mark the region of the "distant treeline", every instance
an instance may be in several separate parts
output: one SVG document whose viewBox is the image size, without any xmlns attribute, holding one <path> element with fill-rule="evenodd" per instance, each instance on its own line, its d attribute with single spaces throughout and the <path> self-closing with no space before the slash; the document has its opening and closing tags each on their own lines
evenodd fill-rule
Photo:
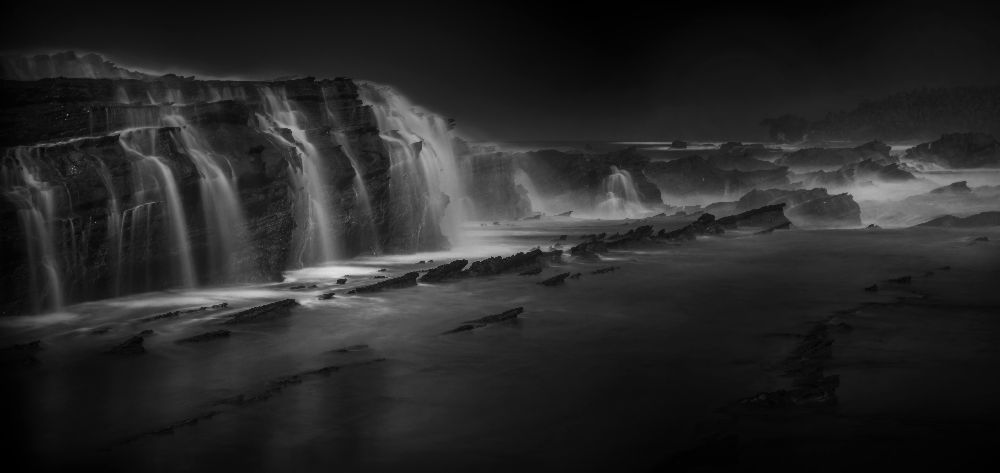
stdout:
<svg viewBox="0 0 1000 473">
<path fill-rule="evenodd" d="M 879 100 L 864 101 L 853 110 L 828 113 L 824 118 L 817 121 L 810 121 L 802 117 L 788 115 L 762 120 L 761 125 L 768 127 L 772 139 L 786 142 L 836 140 L 853 140 L 860 141 L 876 139 L 895 141 L 917 140 L 922 141 L 934 139 L 945 133 L 958 132 L 986 132 L 1000 137 L 1000 85 L 941 88 L 923 88 L 895 94 Z"/>
</svg>

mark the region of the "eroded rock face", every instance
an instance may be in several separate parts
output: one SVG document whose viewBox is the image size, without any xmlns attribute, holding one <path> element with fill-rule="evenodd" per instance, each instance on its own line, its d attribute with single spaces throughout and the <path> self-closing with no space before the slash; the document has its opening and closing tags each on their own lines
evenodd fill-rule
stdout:
<svg viewBox="0 0 1000 473">
<path fill-rule="evenodd" d="M 361 102 L 357 86 L 348 79 L 322 80 L 302 79 L 280 82 L 203 81 L 173 76 L 132 78 L 115 79 L 46 79 L 30 81 L 0 80 L 0 145 L 3 149 L 3 196 L 0 200 L 0 244 L 5 248 L 0 267 L 0 283 L 9 289 L 0 300 L 0 314 L 12 314 L 51 309 L 57 297 L 33 262 L 24 218 L 31 205 L 41 205 L 40 193 L 25 186 L 25 171 L 40 182 L 49 209 L 46 216 L 52 261 L 58 261 L 59 302 L 66 303 L 179 285 L 178 237 L 172 230 L 172 202 L 157 193 L 175 184 L 179 207 L 186 215 L 185 238 L 195 284 L 279 280 L 283 270 L 309 263 L 302 253 L 310 206 L 303 181 L 304 140 L 308 141 L 325 178 L 318 187 L 330 203 L 326 223 L 340 257 L 383 251 L 396 252 L 443 248 L 448 244 L 425 201 L 410 199 L 390 189 L 390 156 L 370 107 Z M 237 244 L 221 247 L 209 211 L 219 200 L 205 193 L 204 171 L 197 164 L 206 155 L 231 173 L 239 224 L 230 229 Z M 301 134 L 275 123 L 261 123 L 276 115 L 270 100 L 297 112 Z M 198 136 L 201 156 L 191 151 L 188 132 Z M 145 161 L 125 145 L 141 145 Z M 221 252 L 227 254 L 227 265 L 217 264 Z M 151 155 L 167 170 L 157 171 Z M 163 181 L 164 171 L 176 182 Z M 140 131 L 122 131 L 139 125 Z"/>
<path fill-rule="evenodd" d="M 854 148 L 807 148 L 796 151 L 778 159 L 776 164 L 796 169 L 814 170 L 818 169 L 831 170 L 866 160 L 879 161 L 893 159 L 890 155 L 891 148 L 887 145 L 878 141 L 873 141 Z"/>
<path fill-rule="evenodd" d="M 516 164 L 510 155 L 500 152 L 484 152 L 478 153 L 470 151 L 462 156 L 462 166 L 468 191 L 468 196 L 473 204 L 473 218 L 480 220 L 514 220 L 531 215 L 533 209 L 526 189 L 515 181 Z"/>
<path fill-rule="evenodd" d="M 983 133 L 954 133 L 942 135 L 938 140 L 928 143 L 924 143 L 908 150 L 905 155 L 905 159 L 934 164 L 949 168 L 991 168 L 1000 167 L 1000 143 L 991 135 Z"/>
<path fill-rule="evenodd" d="M 604 185 L 605 179 L 613 173 L 613 167 L 629 172 L 635 185 L 640 202 L 649 205 L 661 205 L 662 201 L 658 187 L 648 180 L 643 172 L 649 162 L 648 158 L 639 154 L 632 149 L 603 154 L 590 154 L 570 153 L 554 150 L 543 150 L 517 154 L 512 157 L 516 164 L 531 180 L 535 188 L 547 196 L 568 196 L 577 201 L 593 204 L 593 200 L 605 197 Z"/>
<path fill-rule="evenodd" d="M 1000 226 L 1000 211 L 995 211 L 991 212 L 983 212 L 963 218 L 950 215 L 939 217 L 918 225 L 925 227 L 947 227 L 968 228 L 981 227 Z"/>
<path fill-rule="evenodd" d="M 802 184 L 806 186 L 833 188 L 844 188 L 856 185 L 863 185 L 878 182 L 904 182 L 917 179 L 903 164 L 893 162 L 889 163 L 885 160 L 875 161 L 867 159 L 860 162 L 846 165 L 834 171 L 818 171 L 806 174 L 801 177 Z"/>
<path fill-rule="evenodd" d="M 811 227 L 855 227 L 861 225 L 861 209 L 850 194 L 829 195 L 824 188 L 790 190 L 780 189 L 754 190 L 747 193 L 735 204 L 734 211 L 742 212 L 768 205 L 786 204 L 785 214 L 791 223 L 797 226 Z"/>
</svg>

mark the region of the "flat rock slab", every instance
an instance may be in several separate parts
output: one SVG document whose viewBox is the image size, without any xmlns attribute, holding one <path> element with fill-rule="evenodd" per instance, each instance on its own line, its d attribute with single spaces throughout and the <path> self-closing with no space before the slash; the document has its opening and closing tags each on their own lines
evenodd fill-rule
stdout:
<svg viewBox="0 0 1000 473">
<path fill-rule="evenodd" d="M 356 288 L 348 291 L 348 294 L 359 294 L 377 292 L 384 290 L 403 288 L 417 285 L 418 272 L 410 272 L 398 277 L 387 279 L 371 285 Z"/>
<path fill-rule="evenodd" d="M 230 330 L 220 329 L 180 339 L 174 342 L 180 344 L 205 342 L 224 338 L 228 338 L 231 334 Z"/>
<path fill-rule="evenodd" d="M 524 311 L 523 307 L 518 307 L 500 313 L 465 322 L 461 325 L 451 330 L 442 333 L 447 334 L 469 331 L 478 328 L 484 327 L 488 325 L 514 320 Z"/>
<path fill-rule="evenodd" d="M 288 315 L 290 309 L 295 306 L 299 305 L 297 301 L 293 299 L 282 300 L 258 306 L 238 312 L 229 316 L 224 323 L 229 324 L 247 323 L 260 321 L 279 316 Z"/>
<path fill-rule="evenodd" d="M 545 286 L 555 286 L 564 284 L 567 277 L 569 277 L 571 273 L 567 272 L 555 276 L 540 282 L 538 284 Z"/>
</svg>

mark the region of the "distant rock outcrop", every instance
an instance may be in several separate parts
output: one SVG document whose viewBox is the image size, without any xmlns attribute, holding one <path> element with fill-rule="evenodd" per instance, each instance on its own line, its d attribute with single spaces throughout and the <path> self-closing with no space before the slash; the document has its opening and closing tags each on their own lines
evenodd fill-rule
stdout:
<svg viewBox="0 0 1000 473">
<path fill-rule="evenodd" d="M 667 162 L 652 162 L 645 169 L 646 176 L 660 188 L 664 195 L 678 196 L 701 195 L 740 195 L 754 188 L 783 186 L 789 184 L 786 168 L 764 169 L 756 171 L 722 170 L 701 156 L 690 156 Z"/>
<path fill-rule="evenodd" d="M 776 164 L 796 169 L 836 169 L 848 165 L 862 162 L 866 160 L 879 161 L 892 159 L 890 155 L 891 147 L 881 142 L 874 141 L 852 148 L 804 148 L 777 159 Z"/>
<path fill-rule="evenodd" d="M 1000 167 L 1000 143 L 991 135 L 983 133 L 953 133 L 941 136 L 938 140 L 928 143 L 923 143 L 906 151 L 905 158 L 910 160 L 927 163 L 931 163 L 948 168 L 991 168 Z"/>
<path fill-rule="evenodd" d="M 850 194 L 829 195 L 825 189 L 820 188 L 791 190 L 779 189 L 754 190 L 747 193 L 736 203 L 735 211 L 743 211 L 767 205 L 782 203 L 787 205 L 785 214 L 793 225 L 805 227 L 856 227 L 861 225 L 861 209 Z"/>
<path fill-rule="evenodd" d="M 933 189 L 928 194 L 947 194 L 951 195 L 964 194 L 969 194 L 973 192 L 968 186 L 966 181 L 958 181 L 951 184 Z"/>
<path fill-rule="evenodd" d="M 992 211 L 977 214 L 962 218 L 950 215 L 942 216 L 918 225 L 924 227 L 947 227 L 966 228 L 981 227 L 1000 226 L 1000 211 Z"/>
<path fill-rule="evenodd" d="M 834 171 L 818 171 L 801 175 L 801 181 L 803 185 L 812 187 L 843 188 L 877 182 L 902 182 L 914 180 L 917 178 L 899 163 L 887 163 L 883 160 L 877 161 L 867 159 L 860 162 L 846 165 Z"/>
</svg>

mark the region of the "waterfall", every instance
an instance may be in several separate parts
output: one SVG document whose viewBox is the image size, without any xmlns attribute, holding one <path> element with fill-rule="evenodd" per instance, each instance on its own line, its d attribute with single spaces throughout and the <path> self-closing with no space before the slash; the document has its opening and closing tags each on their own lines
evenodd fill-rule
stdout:
<svg viewBox="0 0 1000 473">
<path fill-rule="evenodd" d="M 173 171 L 163 158 L 156 155 L 159 129 L 140 129 L 123 132 L 119 138 L 119 144 L 124 151 L 135 158 L 134 169 L 134 188 L 139 199 L 144 203 L 165 202 L 175 256 L 177 281 L 184 287 L 193 287 L 197 283 L 188 232 L 187 218 Z M 135 215 L 133 211 L 133 229 L 135 224 Z"/>
<path fill-rule="evenodd" d="M 423 222 L 439 222 L 441 232 L 454 242 L 461 240 L 460 225 L 469 219 L 470 204 L 466 195 L 453 146 L 453 137 L 446 119 L 415 106 L 391 87 L 369 83 L 359 83 L 359 91 L 363 102 L 371 106 L 377 120 L 381 138 L 389 151 L 391 163 L 390 192 L 394 193 L 394 199 L 415 199 L 426 202 L 428 215 L 422 215 Z"/>
<path fill-rule="evenodd" d="M 3 187 L 8 198 L 16 207 L 19 220 L 25 234 L 25 240 L 28 257 L 32 307 L 36 312 L 44 309 L 59 310 L 63 305 L 64 296 L 61 278 L 62 271 L 56 249 L 56 239 L 59 234 L 57 209 L 58 205 L 56 191 L 62 189 L 44 181 L 41 177 L 41 148 L 16 147 L 7 151 L 3 165 Z"/>
<path fill-rule="evenodd" d="M 113 295 L 121 295 L 122 249 L 122 221 L 123 215 L 110 171 L 102 159 L 96 159 L 99 177 L 108 195 L 107 222 L 107 229 L 106 234 L 111 252 L 111 264 L 114 269 Z"/>
<path fill-rule="evenodd" d="M 187 123 L 187 119 L 172 109 L 162 117 L 165 124 L 177 127 L 178 131 L 171 133 L 178 148 L 189 155 L 200 176 L 199 183 L 204 222 L 208 231 L 207 244 L 209 251 L 208 267 L 224 280 L 232 279 L 237 270 L 234 256 L 243 242 L 241 234 L 246 226 L 242 207 L 237 192 L 236 176 L 232 164 L 227 156 L 213 152 L 199 132 Z"/>
<path fill-rule="evenodd" d="M 329 88 L 324 87 L 322 90 L 325 114 L 328 121 L 331 125 L 335 141 L 348 159 L 354 171 L 354 176 L 352 184 L 355 195 L 355 201 L 359 206 L 358 212 L 363 220 L 363 225 L 368 238 L 371 243 L 370 252 L 378 255 L 382 250 L 380 243 L 381 240 L 375 225 L 371 202 L 371 198 L 364 180 L 365 171 L 358 160 L 342 128 L 343 121 L 339 114 L 339 110 L 335 109 L 330 106 Z"/>
<path fill-rule="evenodd" d="M 298 265 L 331 261 L 338 256 L 334 233 L 332 204 L 326 188 L 328 182 L 323 158 L 310 138 L 304 114 L 293 107 L 283 87 L 261 87 L 257 89 L 263 100 L 263 115 L 258 116 L 259 125 L 262 129 L 287 147 L 297 149 L 302 159 L 302 166 L 293 174 L 299 182 L 297 187 L 303 190 L 309 207 L 304 211 L 307 218 L 302 243 L 298 252 Z M 286 139 L 281 130 L 288 130 L 291 139 Z"/>
<path fill-rule="evenodd" d="M 634 218 L 643 216 L 649 211 L 643 206 L 631 175 L 627 170 L 620 169 L 616 166 L 611 166 L 611 173 L 603 181 L 604 200 L 599 203 L 596 209 L 598 213 L 606 218 Z"/>
</svg>

